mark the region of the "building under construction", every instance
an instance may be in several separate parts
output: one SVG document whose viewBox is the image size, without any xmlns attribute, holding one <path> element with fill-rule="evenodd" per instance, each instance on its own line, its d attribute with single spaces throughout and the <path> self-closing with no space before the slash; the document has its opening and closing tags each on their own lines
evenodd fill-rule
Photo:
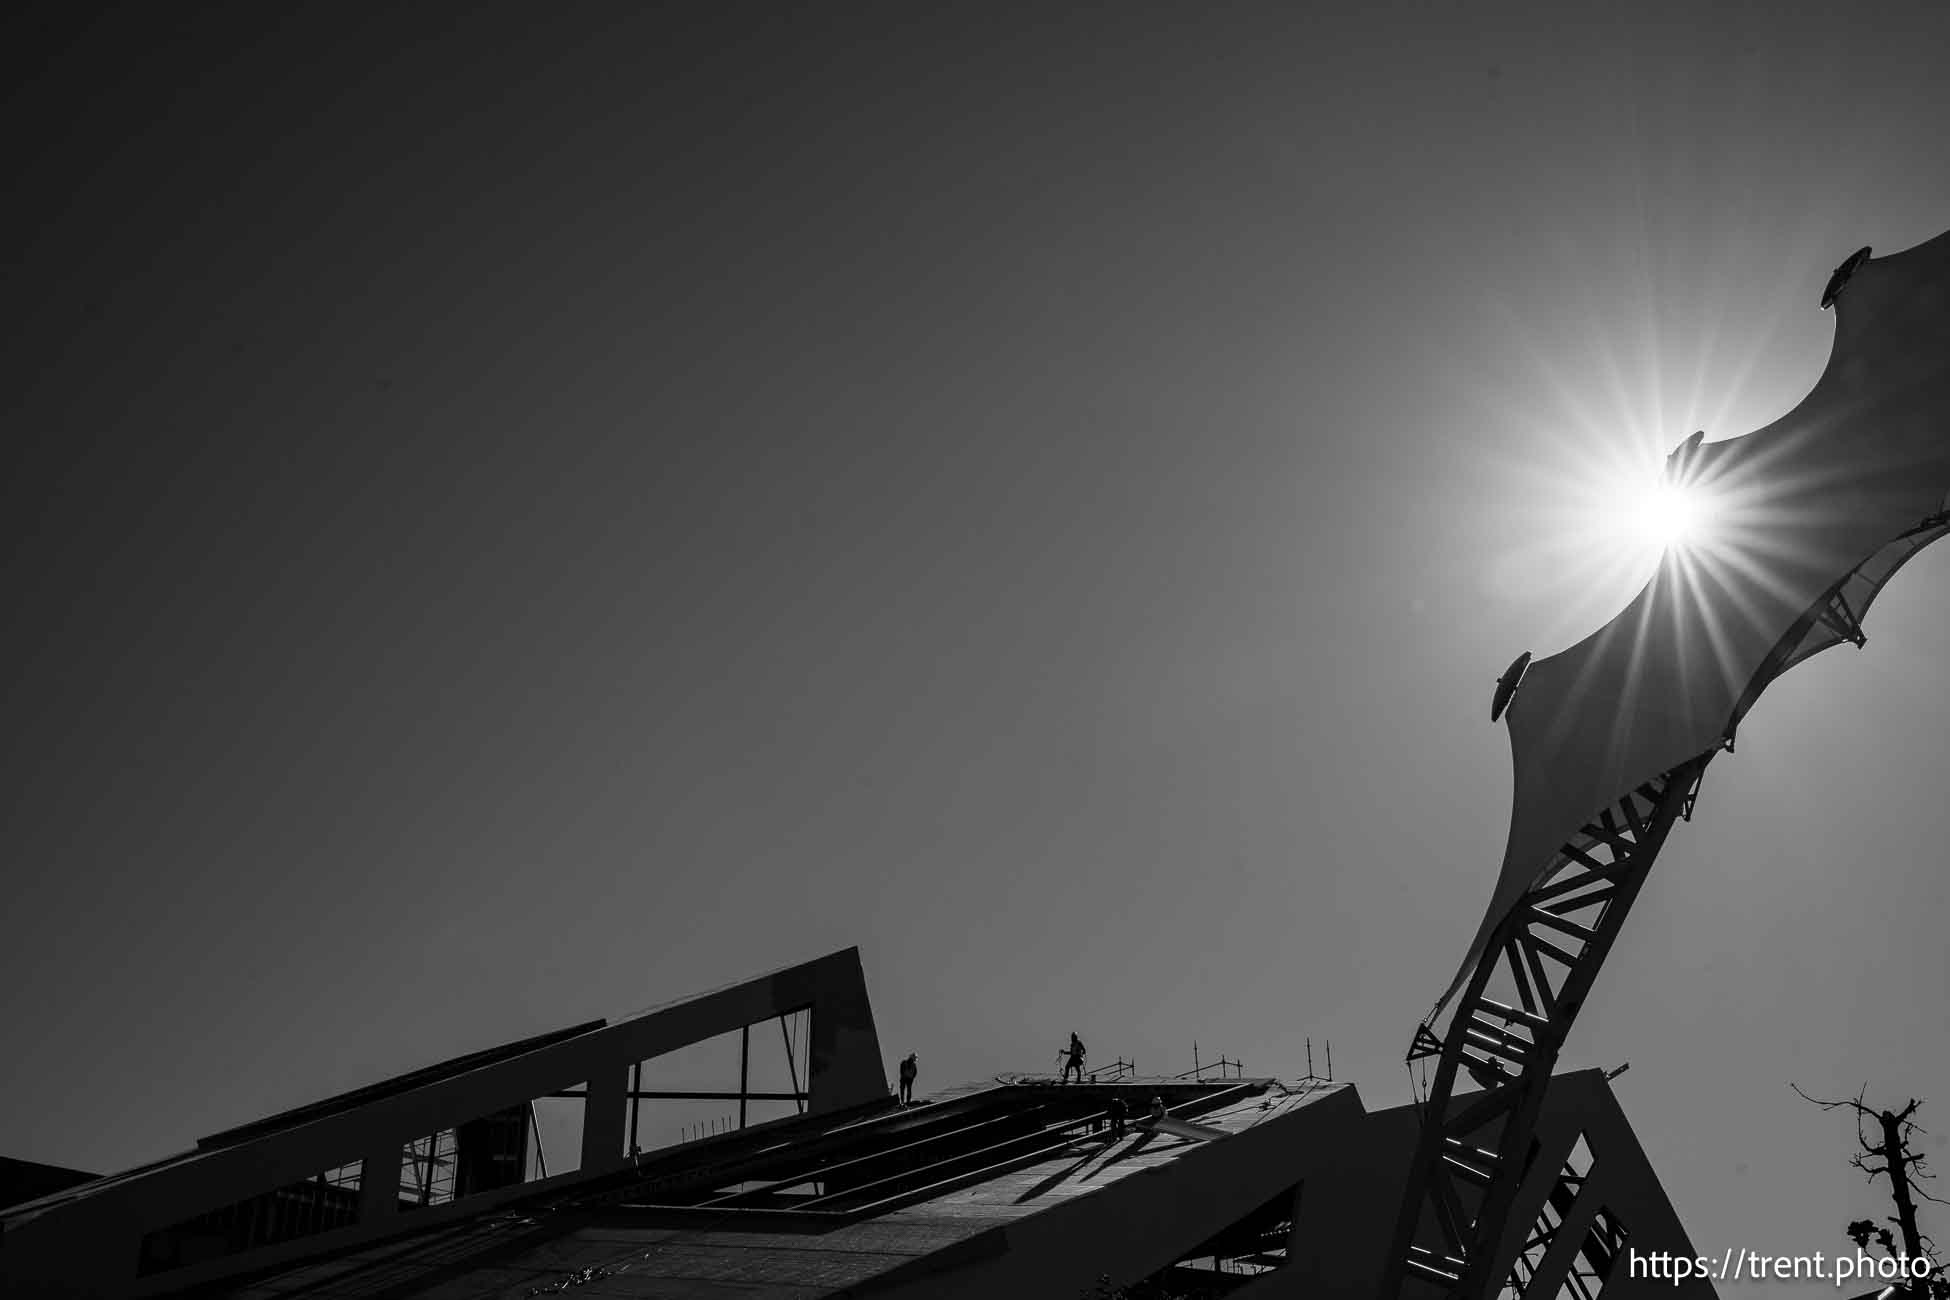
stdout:
<svg viewBox="0 0 1950 1300">
<path fill-rule="evenodd" d="M 858 952 L 852 949 L 615 1022 L 594 1021 L 469 1055 L 207 1137 L 181 1156 L 50 1192 L 0 1211 L 0 1278 L 8 1295 L 143 1296 L 186 1294 L 273 1300 L 404 1297 L 531 1297 L 563 1291 L 594 1297 L 1041 1297 L 1374 1296 L 1421 1120 L 1413 1106 L 1367 1113 L 1355 1086 L 1312 1077 L 1253 1076 L 1235 1065 L 1168 1080 L 1136 1077 L 1122 1062 L 1076 1083 L 1011 1075 L 900 1104 L 890 1091 Z M 1512 1294 L 1626 1297 L 1672 1284 L 1626 1277 L 1623 1250 L 1693 1252 L 1603 1076 L 1592 1071 L 1557 1076 L 1547 1093 L 1506 1247 Z M 658 1064 L 712 1041 L 735 1045 L 734 1075 L 716 1088 L 657 1087 Z M 715 1107 L 715 1119 L 647 1134 L 647 1112 L 680 1105 Z M 754 1042 L 783 1047 L 784 1087 L 758 1076 Z M 1463 1178 L 1481 1154 L 1456 1150 L 1451 1168 Z M 1108 1117 L 1116 1097 L 1132 1118 L 1119 1134 Z"/>
</svg>

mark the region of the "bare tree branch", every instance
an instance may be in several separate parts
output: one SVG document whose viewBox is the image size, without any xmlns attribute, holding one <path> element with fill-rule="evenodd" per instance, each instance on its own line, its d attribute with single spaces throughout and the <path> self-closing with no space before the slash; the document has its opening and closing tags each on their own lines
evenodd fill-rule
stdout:
<svg viewBox="0 0 1950 1300">
<path fill-rule="evenodd" d="M 1826 1110 L 1830 1110 L 1846 1106 L 1860 1109 L 1864 1108 L 1860 1098 L 1855 1099 L 1827 1100 L 1814 1097 L 1799 1088 L 1797 1084 L 1790 1081 L 1790 1088 L 1804 1099 Z"/>
</svg>

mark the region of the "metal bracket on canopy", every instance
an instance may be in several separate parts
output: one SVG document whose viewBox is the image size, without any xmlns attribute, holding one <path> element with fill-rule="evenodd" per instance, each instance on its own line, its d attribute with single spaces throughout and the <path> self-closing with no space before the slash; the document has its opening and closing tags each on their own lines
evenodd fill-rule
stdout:
<svg viewBox="0 0 1950 1300">
<path fill-rule="evenodd" d="M 1693 466 L 1704 438 L 1704 430 L 1693 433 L 1683 440 L 1667 457 L 1663 473 L 1667 483 L 1686 484 L 1692 476 Z"/>
<path fill-rule="evenodd" d="M 1513 698 L 1531 661 L 1531 652 L 1527 651 L 1519 655 L 1499 678 L 1494 691 L 1490 717 L 1493 724 L 1501 717 Z"/>
<path fill-rule="evenodd" d="M 1817 611 L 1818 620 L 1839 636 L 1852 642 L 1859 648 L 1866 646 L 1866 635 L 1861 626 L 1860 621 L 1851 608 L 1841 591 L 1837 588 Z"/>
<path fill-rule="evenodd" d="M 1851 277 L 1871 256 L 1871 247 L 1865 246 L 1851 255 L 1833 272 L 1822 294 L 1819 308 L 1829 310 Z"/>
</svg>

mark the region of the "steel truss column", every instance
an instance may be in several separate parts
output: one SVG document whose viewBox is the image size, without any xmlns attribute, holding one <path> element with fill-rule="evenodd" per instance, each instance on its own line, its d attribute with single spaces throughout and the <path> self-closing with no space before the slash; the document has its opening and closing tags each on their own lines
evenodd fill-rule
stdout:
<svg viewBox="0 0 1950 1300">
<path fill-rule="evenodd" d="M 1383 1282 L 1383 1296 L 1401 1296 L 1409 1279 L 1421 1285 L 1416 1293 L 1484 1300 L 1503 1284 L 1515 1259 L 1503 1259 L 1505 1229 L 1521 1182 L 1539 1109 L 1563 1042 L 1672 824 L 1686 812 L 1710 753 L 1671 769 L 1603 810 L 1568 843 L 1496 928 L 1442 1034 L 1428 1022 L 1418 1027 L 1407 1060 L 1438 1060 Z M 1453 1102 L 1458 1070 L 1484 1090 L 1463 1104 Z M 1489 996 L 1493 980 L 1508 1000 Z"/>
</svg>

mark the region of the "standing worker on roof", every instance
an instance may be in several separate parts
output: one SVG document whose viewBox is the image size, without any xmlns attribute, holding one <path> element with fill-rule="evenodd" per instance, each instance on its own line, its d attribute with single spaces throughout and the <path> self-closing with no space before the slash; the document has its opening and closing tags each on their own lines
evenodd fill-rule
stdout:
<svg viewBox="0 0 1950 1300">
<path fill-rule="evenodd" d="M 911 1052 L 901 1060 L 898 1066 L 900 1098 L 902 1106 L 912 1103 L 912 1091 L 918 1072 L 917 1054 Z"/>
<path fill-rule="evenodd" d="M 1073 1031 L 1070 1037 L 1069 1045 L 1065 1052 L 1065 1061 L 1060 1078 L 1062 1082 L 1068 1082 L 1071 1070 L 1076 1072 L 1076 1081 L 1080 1084 L 1083 1080 L 1083 1068 L 1086 1048 L 1079 1036 Z"/>
</svg>

